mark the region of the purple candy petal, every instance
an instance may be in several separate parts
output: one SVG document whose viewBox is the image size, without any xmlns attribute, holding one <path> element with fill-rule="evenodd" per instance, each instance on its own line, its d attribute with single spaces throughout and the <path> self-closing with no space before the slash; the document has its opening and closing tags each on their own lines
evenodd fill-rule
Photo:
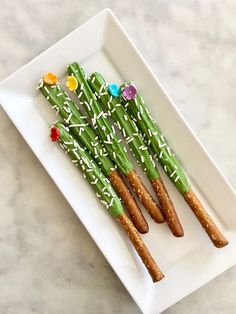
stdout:
<svg viewBox="0 0 236 314">
<path fill-rule="evenodd" d="M 135 98 L 137 93 L 137 90 L 135 86 L 131 85 L 127 86 L 126 85 L 123 89 L 122 93 L 123 97 L 127 100 L 131 100 Z"/>
</svg>

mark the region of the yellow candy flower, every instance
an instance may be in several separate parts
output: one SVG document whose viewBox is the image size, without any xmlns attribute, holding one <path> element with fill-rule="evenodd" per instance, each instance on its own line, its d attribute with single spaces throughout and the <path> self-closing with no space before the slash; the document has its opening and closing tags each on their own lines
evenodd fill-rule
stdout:
<svg viewBox="0 0 236 314">
<path fill-rule="evenodd" d="M 73 76 L 68 76 L 67 79 L 66 86 L 70 89 L 68 90 L 75 91 L 78 87 L 78 83 L 77 79 Z"/>
</svg>

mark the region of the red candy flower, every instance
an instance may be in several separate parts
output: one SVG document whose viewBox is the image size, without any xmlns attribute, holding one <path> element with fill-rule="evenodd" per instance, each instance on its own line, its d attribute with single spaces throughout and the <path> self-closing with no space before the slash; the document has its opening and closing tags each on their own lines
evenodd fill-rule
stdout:
<svg viewBox="0 0 236 314">
<path fill-rule="evenodd" d="M 60 130 L 54 126 L 51 128 L 51 132 L 50 137 L 52 142 L 53 140 L 53 142 L 58 140 L 60 137 Z"/>
</svg>

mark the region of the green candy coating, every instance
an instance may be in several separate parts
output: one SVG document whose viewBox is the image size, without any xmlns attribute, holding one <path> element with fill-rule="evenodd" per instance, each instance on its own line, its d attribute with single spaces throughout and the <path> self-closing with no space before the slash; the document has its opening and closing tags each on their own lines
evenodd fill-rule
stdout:
<svg viewBox="0 0 236 314">
<path fill-rule="evenodd" d="M 83 174 L 84 177 L 90 184 L 103 205 L 105 206 L 110 214 L 114 216 L 117 216 L 123 213 L 123 208 L 121 203 L 118 197 L 110 184 L 108 179 L 104 176 L 99 167 L 86 150 L 76 140 L 69 132 L 69 128 L 61 122 L 57 122 L 53 125 L 60 131 L 60 136 L 59 141 L 63 149 L 67 152 L 75 166 L 77 166 Z"/>
<path fill-rule="evenodd" d="M 130 147 L 136 158 L 138 163 L 142 168 L 146 174 L 149 180 L 159 179 L 160 175 L 156 167 L 152 157 L 149 152 L 147 147 L 143 140 L 135 123 L 129 116 L 124 108 L 121 104 L 119 97 L 111 96 L 108 92 L 107 88 L 107 84 L 105 80 L 100 73 L 95 72 L 91 74 L 91 75 L 88 81 L 92 89 L 96 94 L 104 108 L 109 114 L 113 119 L 115 123 L 125 137 L 127 143 Z"/>
<path fill-rule="evenodd" d="M 86 147 L 98 164 L 106 176 L 109 176 L 111 172 L 115 169 L 115 166 L 108 156 L 108 154 L 91 127 L 88 122 L 85 116 L 83 116 L 79 109 L 64 90 L 60 86 L 59 84 L 51 85 L 47 85 L 41 80 L 39 84 L 39 89 L 52 106 L 60 115 L 69 127 L 72 134 Z"/>
<path fill-rule="evenodd" d="M 137 125 L 141 132 L 145 135 L 144 139 L 147 144 L 151 149 L 155 156 L 157 160 L 181 194 L 188 192 L 191 188 L 190 180 L 184 171 L 178 160 L 175 155 L 171 150 L 153 118 L 151 116 L 142 98 L 138 93 L 134 99 L 128 100 L 121 99 L 127 112 Z M 127 85 L 122 85 L 121 89 Z"/>
<path fill-rule="evenodd" d="M 130 160 L 124 147 L 120 142 L 115 133 L 115 132 L 107 118 L 107 114 L 103 112 L 101 106 L 97 100 L 90 87 L 86 79 L 84 71 L 78 63 L 74 62 L 68 66 L 68 74 L 75 77 L 78 82 L 78 87 L 76 91 L 80 103 L 83 107 L 88 115 L 90 117 L 95 130 L 99 136 L 109 154 L 111 159 L 115 162 L 120 170 L 126 175 L 133 170 L 133 166 Z"/>
</svg>

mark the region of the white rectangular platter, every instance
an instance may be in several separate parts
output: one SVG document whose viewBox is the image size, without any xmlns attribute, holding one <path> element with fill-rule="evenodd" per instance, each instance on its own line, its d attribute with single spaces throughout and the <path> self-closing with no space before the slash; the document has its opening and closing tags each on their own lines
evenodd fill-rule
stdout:
<svg viewBox="0 0 236 314">
<path fill-rule="evenodd" d="M 184 121 L 148 66 L 110 10 L 105 9 L 16 72 L 0 83 L 0 103 L 8 115 L 70 204 L 139 307 L 144 313 L 155 314 L 161 312 L 236 263 L 236 226 L 235 193 L 219 171 L 209 156 Z M 230 241 L 227 247 L 220 250 L 213 247 L 188 207 L 163 173 L 163 177 L 185 230 L 185 237 L 180 239 L 173 238 L 165 225 L 157 225 L 146 216 L 150 226 L 150 232 L 142 237 L 166 276 L 160 283 L 153 284 L 142 264 L 123 233 L 97 200 L 89 186 L 58 145 L 51 143 L 49 139 L 49 127 L 57 118 L 49 105 L 36 89 L 37 83 L 44 73 L 51 71 L 59 75 L 60 80 L 64 80 L 67 64 L 78 60 L 84 65 L 86 72 L 100 71 L 109 82 L 134 81 L 149 105 L 149 109 L 166 137 L 184 165 L 192 180 L 199 197 Z"/>
</svg>

